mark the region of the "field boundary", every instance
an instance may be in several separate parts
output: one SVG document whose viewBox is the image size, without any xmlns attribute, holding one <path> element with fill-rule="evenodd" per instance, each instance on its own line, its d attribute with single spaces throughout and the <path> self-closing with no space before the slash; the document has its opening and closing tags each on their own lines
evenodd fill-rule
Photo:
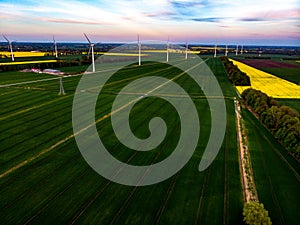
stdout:
<svg viewBox="0 0 300 225">
<path fill-rule="evenodd" d="M 242 185 L 244 197 L 245 202 L 254 201 L 259 201 L 257 191 L 255 184 L 252 167 L 250 157 L 250 153 L 246 142 L 247 138 L 245 133 L 245 129 L 243 125 L 241 113 L 241 107 L 239 102 L 236 98 L 234 101 L 236 117 L 237 135 L 238 146 L 239 156 Z M 242 130 L 243 128 L 244 132 Z"/>
</svg>

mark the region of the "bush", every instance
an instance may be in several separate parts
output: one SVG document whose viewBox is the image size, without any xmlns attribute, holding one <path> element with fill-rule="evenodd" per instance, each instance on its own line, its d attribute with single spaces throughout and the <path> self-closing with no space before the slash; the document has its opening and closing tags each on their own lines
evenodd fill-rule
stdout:
<svg viewBox="0 0 300 225">
<path fill-rule="evenodd" d="M 264 205 L 261 203 L 253 201 L 249 201 L 251 202 L 245 203 L 243 210 L 244 222 L 249 225 L 271 225 L 272 223 L 270 218 L 268 214 L 268 211 L 264 209 Z"/>
</svg>

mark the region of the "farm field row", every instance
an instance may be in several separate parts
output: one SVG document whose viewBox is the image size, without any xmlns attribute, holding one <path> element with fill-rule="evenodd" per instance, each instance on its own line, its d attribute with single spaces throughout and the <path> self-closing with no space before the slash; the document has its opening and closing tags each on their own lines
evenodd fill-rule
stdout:
<svg viewBox="0 0 300 225">
<path fill-rule="evenodd" d="M 216 159 L 208 169 L 200 173 L 198 167 L 209 136 L 210 128 L 210 114 L 206 98 L 192 98 L 200 115 L 201 127 L 200 140 L 193 156 L 186 166 L 178 173 L 165 181 L 158 184 L 144 187 L 130 187 L 113 183 L 95 173 L 82 158 L 72 135 L 72 105 L 75 88 L 81 76 L 64 78 L 65 96 L 58 96 L 59 86 L 57 80 L 10 87 L 1 89 L 0 98 L 4 106 L 0 111 L 0 121 L 1 143 L 0 150 L 1 174 L 30 158 L 28 163 L 21 167 L 8 173 L 0 179 L 0 199 L 1 221 L 7 224 L 63 224 L 67 223 L 90 224 L 241 224 L 242 198 L 238 160 L 233 99 L 226 99 L 227 115 L 227 128 L 224 142 Z M 112 131 L 109 117 L 97 124 L 99 135 L 110 148 L 113 155 L 124 162 L 140 165 L 145 165 L 162 160 L 170 154 L 180 135 L 178 116 L 171 105 L 162 100 L 150 97 L 137 104 L 131 114 L 133 133 L 144 138 L 148 131 L 145 121 L 154 115 L 163 118 L 168 126 L 167 139 L 154 151 L 139 153 L 129 150 L 119 143 Z M 96 118 L 100 118 L 111 110 L 111 104 L 117 92 L 127 83 L 140 76 L 134 74 L 135 68 L 128 68 L 119 72 L 99 98 L 101 104 L 96 109 Z M 159 72 L 161 77 L 172 78 L 181 71 L 165 64 L 147 65 L 147 62 L 138 72 L 149 76 Z M 235 93 L 225 75 L 221 62 L 217 60 L 209 60 L 207 63 L 218 78 L 225 95 L 233 97 Z M 185 75 L 175 81 L 195 96 L 203 95 L 200 89 Z M 81 103 L 84 108 L 86 103 Z M 43 151 L 52 147 L 49 151 Z"/>
<path fill-rule="evenodd" d="M 288 81 L 292 82 L 296 84 L 299 84 L 300 80 L 300 64 L 296 61 L 291 59 L 282 61 L 282 58 L 274 57 L 276 58 L 268 59 L 236 59 L 239 61 L 253 67 L 263 71 L 277 76 Z"/>
<path fill-rule="evenodd" d="M 16 71 L 12 71 L 14 72 L 6 72 L 0 73 L 0 85 L 10 84 L 14 83 L 25 82 L 29 81 L 45 79 L 49 78 L 53 78 L 55 76 L 50 75 L 34 73 L 33 72 L 29 73 L 27 73 Z"/>
<path fill-rule="evenodd" d="M 298 85 L 299 85 L 300 81 L 300 68 L 264 68 L 260 69 L 266 72 L 269 73 L 270 73 L 288 81 L 292 82 Z"/>
<path fill-rule="evenodd" d="M 46 53 L 47 55 L 47 52 L 19 52 L 15 51 L 17 52 L 13 52 L 14 56 L 17 57 L 32 57 L 45 56 Z M 11 52 L 0 52 L 0 55 L 3 55 L 7 57 L 11 57 Z M 52 55 L 52 52 L 51 53 Z"/>
<path fill-rule="evenodd" d="M 53 63 L 58 61 L 56 60 L 40 60 L 38 61 L 30 61 L 14 62 L 6 62 L 0 63 L 0 66 L 15 65 L 31 64 L 36 64 L 49 63 Z"/>
<path fill-rule="evenodd" d="M 242 115 L 245 121 L 247 132 L 250 153 L 255 182 L 260 202 L 262 202 L 268 211 L 274 225 L 297 224 L 300 219 L 298 211 L 300 210 L 299 203 L 300 195 L 299 191 L 300 185 L 300 167 L 298 162 L 290 155 L 287 152 L 275 139 L 248 110 L 244 109 Z"/>
<path fill-rule="evenodd" d="M 236 87 L 240 94 L 245 90 L 250 87 L 261 91 L 274 98 L 283 98 L 296 99 L 300 99 L 300 86 L 275 76 L 252 67 L 240 62 L 230 59 L 241 71 L 246 73 L 250 78 L 251 84 L 251 86 L 238 86 Z"/>
</svg>

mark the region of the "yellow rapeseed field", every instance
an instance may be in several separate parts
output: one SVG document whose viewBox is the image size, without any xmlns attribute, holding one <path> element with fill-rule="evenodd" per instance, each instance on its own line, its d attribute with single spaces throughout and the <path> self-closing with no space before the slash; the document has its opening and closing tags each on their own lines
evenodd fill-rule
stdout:
<svg viewBox="0 0 300 225">
<path fill-rule="evenodd" d="M 32 57 L 45 56 L 46 52 L 14 52 L 13 55 L 14 53 L 14 57 Z M 11 52 L 0 52 L 0 56 L 1 55 L 8 57 L 11 57 Z"/>
<path fill-rule="evenodd" d="M 107 55 L 114 56 L 129 56 L 136 57 L 139 55 L 136 53 L 126 53 L 110 52 L 94 52 L 95 55 L 105 55 L 109 56 Z M 87 55 L 89 53 L 87 52 L 82 52 L 83 55 Z M 141 54 L 141 56 L 149 56 L 146 54 Z"/>
<path fill-rule="evenodd" d="M 15 62 L 10 62 L 0 63 L 0 66 L 5 65 L 14 65 L 29 64 L 33 64 L 48 63 L 57 62 L 57 60 L 41 60 L 39 61 L 31 61 Z"/>
<path fill-rule="evenodd" d="M 175 49 L 169 49 L 169 53 L 174 53 L 185 54 L 186 49 L 185 51 L 185 49 L 179 49 L 181 50 Z M 143 52 L 156 53 L 166 53 L 166 49 L 161 49 L 163 50 L 143 50 Z M 199 51 L 193 51 L 189 50 L 188 53 L 189 54 L 198 54 L 201 52 Z"/>
<path fill-rule="evenodd" d="M 300 99 L 300 86 L 291 82 L 285 80 L 247 65 L 243 63 L 230 59 L 229 59 L 235 65 L 243 72 L 244 72 L 250 77 L 251 85 L 252 86 L 238 86 L 236 87 L 238 91 L 240 94 L 245 90 L 250 87 L 254 89 L 260 90 L 268 95 L 274 98 L 281 98 Z"/>
</svg>

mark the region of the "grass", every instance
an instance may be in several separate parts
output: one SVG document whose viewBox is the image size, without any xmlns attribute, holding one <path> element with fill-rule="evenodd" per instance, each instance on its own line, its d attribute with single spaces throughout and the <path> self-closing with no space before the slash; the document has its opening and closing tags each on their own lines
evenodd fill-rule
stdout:
<svg viewBox="0 0 300 225">
<path fill-rule="evenodd" d="M 38 80 L 48 78 L 53 78 L 54 76 L 43 74 L 39 74 L 31 72 L 32 73 L 26 73 L 17 71 L 13 71 L 11 72 L 4 72 L 0 73 L 0 85 L 7 84 L 23 82 L 35 80 Z M 0 90 L 1 92 L 1 88 Z"/>
<path fill-rule="evenodd" d="M 11 65 L 16 65 L 31 64 L 36 64 L 49 63 L 53 63 L 58 61 L 56 60 L 41 60 L 37 61 L 31 61 L 15 62 L 10 62 L 0 63 L 0 66 Z"/>
<path fill-rule="evenodd" d="M 60 224 L 72 222 L 82 224 L 196 224 L 241 224 L 242 198 L 236 147 L 236 135 L 233 102 L 230 98 L 236 95 L 226 76 L 220 60 L 209 60 L 208 63 L 219 80 L 226 96 L 231 97 L 226 100 L 228 116 L 227 130 L 224 143 L 214 163 L 204 172 L 198 172 L 198 166 L 209 135 L 210 116 L 206 99 L 194 99 L 194 103 L 201 114 L 201 135 L 199 144 L 192 158 L 186 166 L 177 174 L 165 181 L 155 185 L 144 187 L 129 187 L 113 183 L 96 174 L 85 162 L 78 151 L 74 138 L 70 138 L 58 145 L 52 150 L 45 153 L 4 177 L 0 178 L 0 195 L 1 221 L 6 224 L 22 224 L 27 222 L 33 224 Z M 57 80 L 29 84 L 0 89 L 0 98 L 3 106 L 0 110 L 0 122 L 1 142 L 0 151 L 1 173 L 23 161 L 38 154 L 56 143 L 72 134 L 71 114 L 73 95 L 80 76 L 64 78 L 64 86 L 67 96 L 58 96 L 59 86 Z M 111 131 L 110 119 L 103 120 L 97 125 L 100 136 L 107 137 L 105 144 L 112 147 L 111 152 L 115 157 L 125 162 L 144 165 L 161 160 L 170 154 L 180 134 L 178 128 L 178 119 L 171 106 L 164 101 L 153 98 L 147 98 L 135 106 L 132 112 L 132 126 L 136 135 L 144 136 L 148 129 L 145 122 L 150 114 L 160 116 L 168 123 L 168 138 L 162 143 L 158 149 L 143 154 L 132 151 L 127 151 L 116 139 Z M 112 92 L 118 90 L 131 78 L 135 77 L 134 69 L 128 69 L 114 79 L 102 97 L 105 102 L 104 106 L 96 108 L 96 116 L 100 117 L 110 111 L 110 102 L 115 96 Z M 49 77 L 45 75 L 16 73 L 2 73 L 1 83 L 17 82 L 32 80 L 38 76 Z M 164 70 L 161 75 L 169 78 L 178 73 L 178 69 L 168 68 L 165 64 L 151 65 L 144 64 L 142 72 L 147 73 L 157 70 Z M 191 93 L 201 95 L 201 90 L 193 85 L 186 75 L 177 81 Z M 148 114 L 144 114 L 146 106 L 150 110 Z"/>
<path fill-rule="evenodd" d="M 263 68 L 260 70 L 266 71 L 264 72 L 270 73 L 276 76 L 284 79 L 294 83 L 298 85 L 300 81 L 300 69 L 298 68 Z"/>
<path fill-rule="evenodd" d="M 0 179 L 0 220 L 5 224 L 63 224 L 67 223 L 90 224 L 242 224 L 242 213 L 243 201 L 239 171 L 233 98 L 237 95 L 226 75 L 220 59 L 208 59 L 206 62 L 217 78 L 225 96 L 227 115 L 227 126 L 223 145 L 215 160 L 208 169 L 200 173 L 198 167 L 209 136 L 210 128 L 210 114 L 206 98 L 195 98 L 203 93 L 186 74 L 176 80 L 192 97 L 200 116 L 201 131 L 198 146 L 191 159 L 180 172 L 159 184 L 143 187 L 130 187 L 110 182 L 94 172 L 83 159 L 72 136 L 72 105 L 74 92 L 81 76 L 67 77 L 62 80 L 67 96 L 58 96 L 59 89 L 58 80 L 51 80 L 14 86 L 0 89 L 0 130 L 1 134 L 0 141 L 0 174 L 25 160 L 32 158 L 30 162 Z M 283 149 L 249 112 L 243 111 L 243 117 L 245 118 L 249 136 L 249 146 L 256 184 L 260 200 L 269 211 L 274 224 L 296 224 L 299 220 L 298 212 L 299 182 L 295 176 L 300 173 L 299 164 Z M 110 118 L 105 119 L 97 124 L 99 135 L 112 154 L 118 159 L 136 165 L 146 165 L 163 160 L 171 153 L 180 136 L 179 119 L 173 107 L 164 100 L 148 97 L 137 103 L 131 112 L 130 123 L 134 133 L 139 137 L 144 138 L 150 134 L 147 125 L 150 118 L 157 116 L 162 117 L 168 126 L 167 136 L 157 149 L 147 152 L 138 152 L 128 149 L 119 142 L 113 133 Z M 166 78 L 172 78 L 181 71 L 164 64 L 144 63 L 137 75 L 136 68 L 128 68 L 118 72 L 102 90 L 96 110 L 96 117 L 99 118 L 111 111 L 112 101 L 119 90 L 131 81 L 142 75 L 147 76 L 154 72 Z M 47 75 L 15 72 L 0 73 L 1 84 L 13 83 L 52 77 Z M 298 104 L 297 100 L 281 99 L 281 103 Z M 81 68 L 69 68 L 75 72 Z M 42 155 L 35 157 L 44 150 Z M 45 151 L 54 145 L 53 149 Z"/>
<path fill-rule="evenodd" d="M 79 66 L 66 67 L 62 67 L 56 68 L 59 70 L 63 72 L 68 74 L 77 73 L 82 73 L 86 71 L 88 67 L 88 65 L 83 65 Z"/>
<path fill-rule="evenodd" d="M 245 119 L 248 136 L 249 147 L 256 186 L 258 191 L 259 200 L 263 203 L 268 211 L 274 225 L 281 224 L 279 225 L 297 224 L 299 221 L 299 202 L 300 196 L 299 192 L 300 178 L 300 167 L 298 162 L 290 155 L 287 152 L 259 122 L 249 111 L 245 110 L 243 112 L 243 118 Z"/>
</svg>

